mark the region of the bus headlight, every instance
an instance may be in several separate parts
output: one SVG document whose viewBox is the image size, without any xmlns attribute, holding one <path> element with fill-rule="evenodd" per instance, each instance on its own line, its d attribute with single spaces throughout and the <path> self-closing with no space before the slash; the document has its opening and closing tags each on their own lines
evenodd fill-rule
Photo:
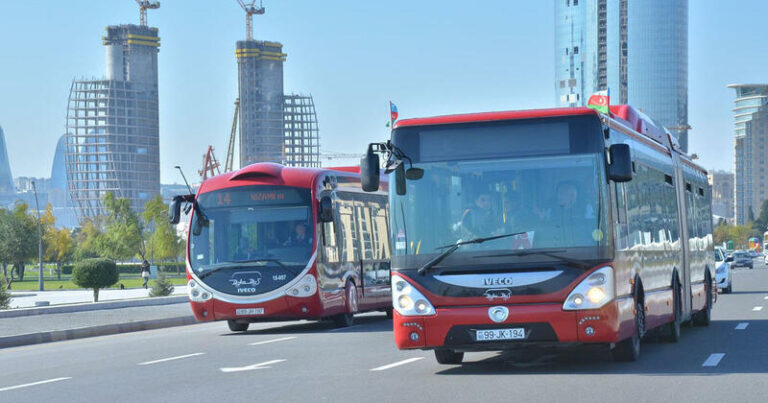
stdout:
<svg viewBox="0 0 768 403">
<path fill-rule="evenodd" d="M 600 308 L 615 298 L 613 267 L 607 266 L 597 270 L 577 285 L 571 292 L 566 299 L 563 305 L 563 310 L 572 310 L 595 309 Z"/>
<path fill-rule="evenodd" d="M 188 280 L 188 294 L 191 301 L 196 302 L 204 302 L 212 298 L 212 293 L 206 289 L 199 283 L 193 280 Z"/>
<path fill-rule="evenodd" d="M 311 296 L 315 294 L 317 290 L 317 282 L 315 278 L 312 274 L 306 274 L 301 280 L 292 287 L 286 290 L 286 294 L 293 297 L 307 297 Z"/>
<path fill-rule="evenodd" d="M 400 314 L 404 316 L 421 316 L 432 315 L 435 313 L 435 309 L 425 296 L 408 283 L 405 279 L 393 273 L 392 278 L 392 296 L 394 309 Z"/>
</svg>

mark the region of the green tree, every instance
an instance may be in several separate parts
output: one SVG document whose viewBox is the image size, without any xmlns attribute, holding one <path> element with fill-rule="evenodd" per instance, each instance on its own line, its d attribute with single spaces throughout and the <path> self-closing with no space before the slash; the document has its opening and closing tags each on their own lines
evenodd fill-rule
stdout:
<svg viewBox="0 0 768 403">
<path fill-rule="evenodd" d="M 99 290 L 111 286 L 119 281 L 119 272 L 116 263 L 112 260 L 101 258 L 87 259 L 77 262 L 73 270 L 72 279 L 73 283 L 81 287 L 93 289 L 94 297 L 94 302 L 98 302 Z"/>
<path fill-rule="evenodd" d="M 0 279 L 0 309 L 8 309 L 10 306 L 11 296 L 6 287 L 6 280 L 3 275 Z"/>
<path fill-rule="evenodd" d="M 158 195 L 154 198 L 146 203 L 144 212 L 142 214 L 144 226 L 147 230 L 145 237 L 146 241 L 146 250 L 151 260 L 176 260 L 178 256 L 179 245 L 181 241 L 175 230 L 174 226 L 169 223 L 169 206 L 162 202 L 162 196 Z"/>
<path fill-rule="evenodd" d="M 157 279 L 153 283 L 150 290 L 149 295 L 150 297 L 154 297 L 167 296 L 172 294 L 174 290 L 174 287 L 171 281 L 167 279 L 165 273 L 160 272 Z"/>
<path fill-rule="evenodd" d="M 104 204 L 107 214 L 105 218 L 105 224 L 103 236 L 97 244 L 100 251 L 100 256 L 116 260 L 126 260 L 138 255 L 143 259 L 145 254 L 144 247 L 142 226 L 137 213 L 130 208 L 130 200 L 125 198 L 116 198 L 113 193 L 107 193 L 104 198 Z"/>
<path fill-rule="evenodd" d="M 37 256 L 38 246 L 38 237 L 37 220 L 29 215 L 27 203 L 17 202 L 11 211 L 4 211 L 2 215 L 3 217 L 0 223 L 0 239 L 4 240 L 0 244 L 0 259 L 7 264 L 12 264 L 14 269 L 20 280 L 23 280 L 24 274 L 25 262 Z M 13 281 L 13 270 L 11 273 L 9 284 Z"/>
<path fill-rule="evenodd" d="M 81 220 L 81 225 L 73 231 L 72 236 L 74 243 L 73 259 L 78 260 L 100 257 L 101 253 L 100 247 L 105 242 L 101 223 L 99 218 L 90 218 Z"/>
</svg>

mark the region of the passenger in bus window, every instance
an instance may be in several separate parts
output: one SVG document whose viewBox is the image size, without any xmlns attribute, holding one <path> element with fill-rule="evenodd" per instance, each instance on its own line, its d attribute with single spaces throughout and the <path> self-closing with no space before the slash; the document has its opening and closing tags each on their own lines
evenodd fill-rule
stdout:
<svg viewBox="0 0 768 403">
<path fill-rule="evenodd" d="M 307 227 L 305 223 L 300 222 L 295 225 L 293 233 L 289 237 L 284 244 L 286 246 L 312 245 L 312 240 L 311 236 L 307 233 L 306 229 Z"/>
<path fill-rule="evenodd" d="M 474 201 L 474 205 L 464 211 L 461 219 L 462 237 L 467 240 L 479 237 L 486 237 L 492 235 L 501 229 L 502 225 L 499 215 L 493 207 L 492 197 L 489 193 L 484 192 L 479 194 Z"/>
</svg>

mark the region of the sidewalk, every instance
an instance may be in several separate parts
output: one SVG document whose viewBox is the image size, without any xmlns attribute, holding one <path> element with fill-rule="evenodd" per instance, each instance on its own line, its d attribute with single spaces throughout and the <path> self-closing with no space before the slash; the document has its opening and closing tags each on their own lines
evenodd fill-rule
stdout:
<svg viewBox="0 0 768 403">
<path fill-rule="evenodd" d="M 50 305 L 71 304 L 93 302 L 93 290 L 64 290 L 42 291 L 18 291 L 10 290 L 12 297 L 10 305 L 12 309 L 17 308 L 25 308 L 39 306 L 35 304 L 47 301 Z M 149 296 L 149 290 L 142 288 L 135 288 L 122 290 L 116 289 L 111 289 L 99 290 L 99 302 L 107 301 L 146 298 Z M 187 292 L 187 285 L 175 286 L 173 295 L 185 295 Z"/>
</svg>

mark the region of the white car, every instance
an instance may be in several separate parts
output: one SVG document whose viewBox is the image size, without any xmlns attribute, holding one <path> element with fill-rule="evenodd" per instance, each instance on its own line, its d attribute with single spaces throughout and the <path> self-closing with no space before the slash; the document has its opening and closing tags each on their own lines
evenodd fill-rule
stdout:
<svg viewBox="0 0 768 403">
<path fill-rule="evenodd" d="M 722 249 L 716 248 L 714 252 L 715 254 L 716 280 L 717 288 L 722 290 L 723 293 L 731 293 L 732 289 L 732 283 L 730 266 L 730 262 L 726 261 L 725 253 Z"/>
</svg>

